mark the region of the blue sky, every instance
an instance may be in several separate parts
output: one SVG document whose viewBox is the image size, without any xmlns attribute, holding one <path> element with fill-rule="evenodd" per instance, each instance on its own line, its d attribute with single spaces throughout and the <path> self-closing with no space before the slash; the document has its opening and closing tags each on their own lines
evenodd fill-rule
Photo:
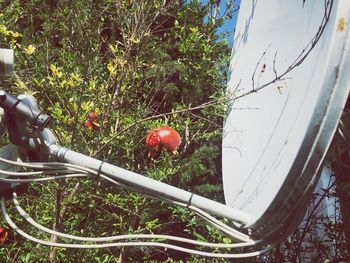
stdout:
<svg viewBox="0 0 350 263">
<path fill-rule="evenodd" d="M 228 40 L 230 44 L 231 45 L 232 45 L 233 39 L 233 30 L 236 24 L 237 20 L 238 12 L 235 12 L 235 13 L 232 19 L 228 21 L 220 28 L 219 32 L 230 32 L 231 34 Z M 221 0 L 220 5 L 221 10 L 223 10 L 225 7 L 225 2 L 226 4 L 227 0 Z M 200 2 L 204 4 L 208 2 L 208 0 L 200 0 Z M 241 0 L 235 0 L 236 4 L 240 4 Z"/>
</svg>

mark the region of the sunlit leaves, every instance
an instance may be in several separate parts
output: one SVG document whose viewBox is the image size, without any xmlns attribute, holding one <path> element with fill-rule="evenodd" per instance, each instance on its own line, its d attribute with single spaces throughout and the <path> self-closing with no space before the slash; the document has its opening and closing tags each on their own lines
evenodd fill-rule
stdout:
<svg viewBox="0 0 350 263">
<path fill-rule="evenodd" d="M 51 64 L 50 65 L 50 69 L 54 76 L 58 78 L 61 78 L 63 75 L 60 69 L 55 66 L 57 65 Z"/>
<path fill-rule="evenodd" d="M 16 67 L 22 83 L 13 81 L 11 88 L 20 94 L 24 90 L 34 92 L 40 104 L 53 118 L 55 134 L 63 145 L 86 154 L 95 154 L 98 158 L 161 181 L 222 200 L 217 186 L 220 182 L 220 154 L 218 148 L 220 143 L 223 105 L 203 111 L 163 116 L 161 114 L 197 105 L 222 96 L 227 75 L 223 69 L 230 52 L 226 44 L 218 41 L 212 26 L 204 23 L 205 9 L 193 1 L 190 6 L 180 4 L 176 1 L 81 1 L 20 1 L 0 2 L 0 6 L 4 11 L 6 19 L 1 20 L 6 27 L 3 31 L 11 29 L 14 33 L 6 33 L 7 42 L 14 38 L 18 49 Z M 64 194 L 61 205 L 67 208 L 61 219 L 64 232 L 88 236 L 109 235 L 131 233 L 181 233 L 191 238 L 208 239 L 208 229 L 194 214 L 185 209 L 169 205 L 111 185 L 103 180 L 81 180 L 77 194 L 70 196 L 76 184 L 67 182 L 64 188 Z M 146 132 L 161 125 L 172 125 L 186 141 L 180 148 L 177 156 L 167 153 L 152 160 L 146 157 L 148 152 L 144 144 Z M 79 251 L 60 250 L 56 257 L 63 262 L 91 261 L 106 262 L 113 261 L 123 253 L 120 249 Z M 50 185 L 45 189 L 35 185 L 37 194 L 45 205 L 39 207 L 43 217 L 42 222 L 49 225 L 54 223 L 56 185 Z M 161 257 L 152 249 L 133 249 L 128 255 L 130 262 L 142 260 L 150 262 L 155 258 L 160 260 L 176 256 L 172 251 L 162 251 Z M 28 261 L 37 262 L 41 251 L 47 259 L 48 250 L 38 249 L 31 253 L 34 244 L 16 239 L 16 243 L 28 257 Z M 89 112 L 96 112 L 99 118 L 98 129 L 86 129 L 85 125 Z M 221 240 L 221 235 L 215 234 L 211 239 Z M 34 206 L 29 208 L 30 213 L 36 211 Z M 159 118 L 151 119 L 159 113 Z"/>
<path fill-rule="evenodd" d="M 36 47 L 33 45 L 29 45 L 28 47 L 24 48 L 24 52 L 28 55 L 30 55 L 34 54 L 35 50 L 36 52 Z"/>
</svg>

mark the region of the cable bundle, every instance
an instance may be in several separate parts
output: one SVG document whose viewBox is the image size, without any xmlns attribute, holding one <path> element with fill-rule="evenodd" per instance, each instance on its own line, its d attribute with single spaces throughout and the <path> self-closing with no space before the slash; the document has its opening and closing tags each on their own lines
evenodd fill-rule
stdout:
<svg viewBox="0 0 350 263">
<path fill-rule="evenodd" d="M 40 163 L 27 163 L 10 161 L 6 159 L 0 158 L 0 162 L 31 169 L 34 171 L 14 172 L 0 170 L 0 174 L 9 175 L 16 178 L 9 179 L 0 177 L 0 181 L 15 183 L 26 183 L 39 182 L 41 183 L 53 180 L 58 180 L 71 178 L 90 177 L 94 177 L 98 176 L 110 182 L 144 194 L 144 195 L 187 208 L 202 218 L 216 228 L 220 230 L 230 237 L 239 241 L 239 243 L 228 244 L 203 242 L 175 236 L 151 234 L 134 234 L 103 237 L 82 237 L 58 232 L 39 224 L 20 206 L 16 192 L 13 193 L 12 199 L 15 206 L 20 215 L 30 224 L 40 230 L 48 234 L 83 242 L 92 242 L 96 244 L 72 243 L 61 243 L 46 241 L 32 236 L 20 229 L 11 219 L 7 212 L 4 198 L 1 199 L 2 211 L 7 222 L 17 233 L 34 242 L 44 245 L 68 248 L 82 248 L 80 249 L 93 248 L 151 246 L 172 249 L 201 256 L 221 258 L 239 258 L 259 256 L 273 247 L 269 245 L 266 249 L 245 253 L 228 253 L 210 252 L 193 249 L 167 243 L 156 241 L 158 239 L 190 244 L 213 249 L 225 249 L 240 248 L 258 245 L 262 241 L 254 241 L 248 236 L 234 229 L 223 223 L 201 209 L 194 206 L 168 199 L 162 196 L 147 193 L 140 189 L 130 186 L 124 185 L 101 173 L 81 166 L 65 163 L 54 162 Z M 45 177 L 39 177 L 37 176 L 49 175 Z"/>
</svg>

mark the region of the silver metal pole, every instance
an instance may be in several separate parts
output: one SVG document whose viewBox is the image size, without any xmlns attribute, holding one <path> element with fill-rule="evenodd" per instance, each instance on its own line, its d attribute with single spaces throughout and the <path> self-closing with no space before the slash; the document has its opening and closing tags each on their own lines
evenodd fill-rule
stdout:
<svg viewBox="0 0 350 263">
<path fill-rule="evenodd" d="M 56 156 L 60 161 L 64 161 L 69 163 L 83 166 L 97 171 L 100 170 L 103 174 L 120 182 L 126 185 L 132 185 L 137 188 L 143 189 L 149 193 L 158 194 L 162 196 L 177 200 L 177 201 L 198 207 L 211 213 L 231 220 L 239 223 L 245 226 L 248 226 L 254 222 L 254 217 L 246 213 L 223 204 L 209 199 L 178 188 L 155 180 L 127 170 L 79 153 L 73 151 L 55 144 L 49 145 L 49 151 L 50 155 Z"/>
<path fill-rule="evenodd" d="M 13 72 L 14 62 L 14 55 L 13 50 L 4 48 L 0 48 L 0 75 L 8 75 L 12 73 Z"/>
</svg>

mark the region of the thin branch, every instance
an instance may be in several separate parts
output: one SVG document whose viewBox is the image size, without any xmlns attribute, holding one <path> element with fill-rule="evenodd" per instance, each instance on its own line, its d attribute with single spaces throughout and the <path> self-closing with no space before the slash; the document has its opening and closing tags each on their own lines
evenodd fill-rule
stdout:
<svg viewBox="0 0 350 263">
<path fill-rule="evenodd" d="M 322 203 L 323 201 L 327 196 L 330 190 L 331 189 L 336 185 L 336 181 L 334 181 L 329 185 L 328 189 L 325 189 L 323 193 L 318 199 L 318 200 L 312 209 L 309 213 L 308 217 L 304 226 L 303 229 L 301 236 L 299 239 L 299 240 L 296 251 L 296 255 L 298 255 L 305 237 L 307 233 L 308 228 L 312 218 L 314 218 L 314 217 L 318 211 L 318 209 Z"/>
<path fill-rule="evenodd" d="M 271 44 L 268 46 L 260 58 L 257 64 L 252 77 L 253 88 L 248 91 L 234 97 L 226 97 L 212 100 L 197 106 L 159 114 L 147 117 L 137 121 L 121 130 L 116 134 L 109 139 L 106 143 L 93 154 L 94 157 L 101 152 L 108 145 L 116 138 L 126 131 L 132 128 L 141 123 L 155 119 L 162 118 L 171 115 L 182 114 L 214 106 L 219 104 L 230 103 L 244 97 L 263 89 L 278 81 L 284 80 L 286 75 L 292 71 L 297 67 L 301 65 L 315 47 L 322 35 L 328 23 L 332 9 L 334 0 L 328 0 L 325 4 L 325 12 L 318 30 L 314 36 L 311 40 L 302 51 L 291 64 L 283 73 L 279 74 L 275 73 L 275 78 L 255 88 L 254 79 L 255 73 L 261 61 L 265 55 L 267 50 Z M 277 54 L 276 52 L 275 58 Z"/>
<path fill-rule="evenodd" d="M 255 75 L 260 64 L 262 60 L 265 56 L 267 52 L 267 51 L 270 47 L 273 44 L 271 43 L 270 43 L 262 54 L 257 63 L 252 75 L 252 88 L 254 91 L 255 87 Z"/>
<path fill-rule="evenodd" d="M 273 71 L 275 75 L 275 78 L 278 78 L 278 76 L 276 68 L 276 61 L 277 51 L 276 51 L 274 56 L 273 63 Z"/>
<path fill-rule="evenodd" d="M 199 116 L 200 115 L 195 114 L 192 112 L 189 113 L 194 116 L 194 117 L 199 119 L 210 123 L 215 126 L 219 129 L 222 129 L 222 126 L 219 125 L 213 121 L 207 118 Z"/>
</svg>

